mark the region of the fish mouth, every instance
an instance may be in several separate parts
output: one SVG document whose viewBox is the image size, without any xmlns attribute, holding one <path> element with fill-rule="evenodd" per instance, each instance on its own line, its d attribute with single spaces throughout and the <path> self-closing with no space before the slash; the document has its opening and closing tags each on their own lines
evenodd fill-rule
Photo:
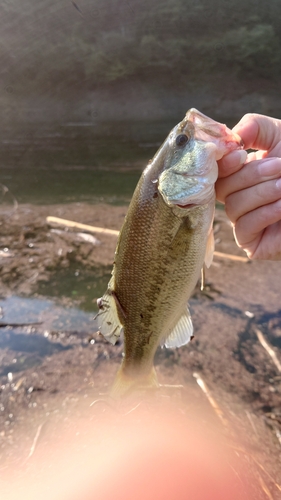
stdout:
<svg viewBox="0 0 281 500">
<path fill-rule="evenodd" d="M 192 203 L 194 204 L 189 204 L 183 205 L 177 204 L 178 207 L 184 209 L 190 209 L 198 206 L 198 204 Z"/>
<path fill-rule="evenodd" d="M 195 139 L 212 142 L 217 146 L 218 152 L 216 160 L 221 159 L 224 154 L 237 149 L 242 149 L 244 145 L 243 141 L 240 136 L 231 130 L 224 124 L 222 124 L 208 117 L 194 108 L 191 108 L 187 113 L 185 118 L 188 122 L 192 122 L 195 128 Z"/>
<path fill-rule="evenodd" d="M 204 184 L 206 185 L 201 187 L 200 191 L 195 193 L 191 196 L 182 197 L 182 199 L 173 200 L 171 204 L 175 205 L 184 210 L 188 210 L 208 204 L 214 197 L 214 187 L 212 184 L 208 185 Z"/>
</svg>

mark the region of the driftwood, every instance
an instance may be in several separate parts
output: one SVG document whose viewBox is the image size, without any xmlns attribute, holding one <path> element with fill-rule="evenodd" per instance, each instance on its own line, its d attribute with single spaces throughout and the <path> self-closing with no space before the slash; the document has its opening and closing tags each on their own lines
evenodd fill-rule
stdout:
<svg viewBox="0 0 281 500">
<path fill-rule="evenodd" d="M 51 226 L 56 225 L 73 228 L 95 233 L 100 233 L 114 236 L 118 236 L 119 232 L 120 231 L 97 227 L 93 226 L 84 224 L 69 220 L 58 218 L 59 217 L 48 216 L 46 219 L 47 223 Z"/>
<path fill-rule="evenodd" d="M 231 260 L 245 263 L 249 262 L 249 259 L 247 257 L 239 256 L 231 254 L 227 254 L 222 252 L 216 251 L 214 251 L 214 256 L 223 258 Z"/>
<path fill-rule="evenodd" d="M 105 234 L 118 237 L 120 231 L 110 229 L 93 226 L 80 223 L 73 221 L 60 218 L 52 216 L 48 216 L 46 219 L 47 223 L 51 226 L 58 225 L 66 227 L 74 228 L 87 231 L 89 232 Z M 215 251 L 214 256 L 221 258 L 227 259 L 244 263 L 249 262 L 249 258 L 245 257 Z"/>
</svg>

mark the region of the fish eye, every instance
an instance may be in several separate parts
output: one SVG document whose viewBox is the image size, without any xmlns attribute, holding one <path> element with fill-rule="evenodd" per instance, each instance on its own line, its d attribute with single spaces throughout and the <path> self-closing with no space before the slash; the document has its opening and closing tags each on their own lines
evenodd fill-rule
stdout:
<svg viewBox="0 0 281 500">
<path fill-rule="evenodd" d="M 188 136 L 185 134 L 179 134 L 176 138 L 176 145 L 182 147 L 186 144 L 189 140 Z"/>
</svg>

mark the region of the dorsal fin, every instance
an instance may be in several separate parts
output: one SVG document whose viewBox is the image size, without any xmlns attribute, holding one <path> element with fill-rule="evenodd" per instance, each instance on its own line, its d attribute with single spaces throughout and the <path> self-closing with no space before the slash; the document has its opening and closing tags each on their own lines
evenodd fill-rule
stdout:
<svg viewBox="0 0 281 500">
<path fill-rule="evenodd" d="M 123 332 L 123 327 L 120 321 L 118 314 L 117 307 L 121 307 L 115 292 L 111 289 L 112 279 L 109 283 L 108 288 L 103 297 L 97 300 L 99 311 L 95 318 L 98 318 L 99 322 L 98 324 L 98 328 L 100 332 L 110 343 L 115 344 L 120 337 Z"/>
<path fill-rule="evenodd" d="M 166 339 L 164 345 L 168 348 L 172 348 L 179 347 L 188 343 L 191 339 L 193 335 L 193 327 L 190 314 L 188 307 L 186 307 L 177 323 Z"/>
</svg>

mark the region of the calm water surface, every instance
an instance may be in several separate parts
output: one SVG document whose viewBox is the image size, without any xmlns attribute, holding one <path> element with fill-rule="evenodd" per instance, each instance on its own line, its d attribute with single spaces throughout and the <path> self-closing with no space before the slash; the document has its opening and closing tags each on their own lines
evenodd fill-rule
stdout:
<svg viewBox="0 0 281 500">
<path fill-rule="evenodd" d="M 0 182 L 5 185 L 20 203 L 46 204 L 76 202 L 98 202 L 102 201 L 115 204 L 128 203 L 131 197 L 142 170 L 153 156 L 174 124 L 169 122 L 143 123 L 132 123 L 114 122 L 97 125 L 68 123 L 63 125 L 58 125 L 51 129 L 39 125 L 35 128 L 18 128 L 16 133 L 8 129 L 1 138 L 0 165 Z"/>
<path fill-rule="evenodd" d="M 130 123 L 114 122 L 97 125 L 68 123 L 47 129 L 45 125 L 34 127 L 24 126 L 5 130 L 1 136 L 0 161 L 0 183 L 8 188 L 9 192 L 0 193 L 0 202 L 12 202 L 14 196 L 19 203 L 40 204 L 47 204 L 79 202 L 122 204 L 129 202 L 142 170 L 161 144 L 174 123 Z M 104 293 L 110 278 L 111 269 L 107 267 L 88 269 L 71 265 L 68 269 L 58 269 L 48 282 L 39 283 L 34 297 L 10 297 L 0 302 L 3 314 L 2 321 L 9 322 L 39 321 L 43 319 L 45 329 L 96 329 L 92 316 L 96 310 L 96 299 Z M 13 350 L 41 350 L 47 353 L 49 348 L 48 338 L 42 340 L 35 335 L 27 336 L 24 327 L 20 337 L 18 329 L 0 330 L 0 348 L 9 348 Z M 73 305 L 72 308 L 62 306 L 62 299 Z M 11 368 L 5 367 L 5 373 Z M 22 370 L 28 366 L 22 365 Z M 30 355 L 26 359 L 30 361 Z"/>
</svg>

